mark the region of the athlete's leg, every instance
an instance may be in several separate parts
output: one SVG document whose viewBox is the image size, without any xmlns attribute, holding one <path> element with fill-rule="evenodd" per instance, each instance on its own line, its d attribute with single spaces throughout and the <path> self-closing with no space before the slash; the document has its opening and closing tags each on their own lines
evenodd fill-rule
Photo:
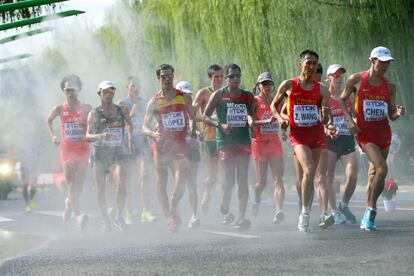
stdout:
<svg viewBox="0 0 414 276">
<path fill-rule="evenodd" d="M 333 188 L 334 183 L 336 166 L 337 160 L 337 155 L 335 152 L 328 150 L 327 157 L 327 183 L 330 188 L 329 191 L 329 204 L 333 212 L 337 212 L 336 196 L 335 191 Z"/>
<path fill-rule="evenodd" d="M 274 185 L 274 200 L 276 208 L 276 210 L 283 210 L 283 206 L 285 195 L 285 190 L 283 181 L 284 169 L 284 162 L 283 157 L 279 156 L 281 157 L 271 157 L 269 161 L 273 179 Z"/>
<path fill-rule="evenodd" d="M 231 199 L 232 190 L 235 183 L 235 174 L 236 166 L 235 161 L 233 157 L 231 157 L 227 159 L 222 161 L 222 164 L 224 172 L 223 194 L 221 209 L 222 213 L 225 214 L 229 213 L 229 211 Z"/>
<path fill-rule="evenodd" d="M 173 192 L 171 200 L 171 212 L 173 213 L 177 213 L 177 207 L 185 191 L 185 187 L 187 176 L 186 168 L 188 163 L 186 158 L 181 158 L 183 159 L 174 160 L 170 165 L 174 173 L 175 184 L 173 190 Z"/>
<path fill-rule="evenodd" d="M 117 160 L 114 164 L 113 176 L 115 184 L 116 190 L 117 216 L 116 214 L 117 219 L 122 217 L 122 213 L 125 206 L 127 188 L 126 190 L 126 175 L 125 162 L 121 160 Z"/>
<path fill-rule="evenodd" d="M 98 205 L 100 209 L 102 216 L 104 220 L 108 220 L 107 208 L 105 191 L 106 187 L 106 173 L 104 168 L 96 161 L 93 166 L 93 172 L 97 189 L 97 197 Z"/>
<path fill-rule="evenodd" d="M 342 198 L 342 202 L 346 204 L 348 204 L 355 190 L 357 181 L 358 173 L 358 158 L 356 153 L 354 152 L 353 152 L 348 154 L 341 157 L 340 159 L 345 171 L 345 179 L 344 192 Z"/>
<path fill-rule="evenodd" d="M 166 163 L 165 157 L 163 156 L 155 150 L 154 153 L 154 163 L 157 176 L 157 194 L 158 200 L 160 204 L 165 217 L 169 217 L 170 215 L 170 210 L 168 198 L 167 191 L 168 172 L 168 167 Z"/>
<path fill-rule="evenodd" d="M 187 185 L 189 200 L 191 207 L 193 216 L 197 216 L 197 207 L 198 203 L 197 190 L 197 180 L 198 166 L 198 162 L 196 161 L 192 161 L 194 162 L 189 163 L 190 170 L 188 171 L 187 176 Z"/>
<path fill-rule="evenodd" d="M 261 202 L 261 195 L 266 186 L 267 179 L 267 175 L 269 163 L 268 160 L 264 161 L 256 160 L 254 160 L 254 165 L 256 173 L 256 184 L 254 190 L 255 199 L 255 203 L 258 204 Z"/>
<path fill-rule="evenodd" d="M 326 149 L 320 149 L 320 155 L 318 163 L 316 170 L 315 178 L 315 182 L 318 188 L 317 187 L 318 195 L 318 201 L 319 199 L 321 213 L 326 214 L 327 214 L 329 194 L 329 188 L 327 185 L 326 176 L 327 172 L 328 158 L 328 150 Z"/>
<path fill-rule="evenodd" d="M 369 175 L 369 182 L 367 188 L 367 192 L 366 207 L 376 209 L 377 207 L 376 205 L 378 197 L 379 197 L 383 190 L 388 169 L 386 162 L 386 158 L 389 150 L 381 150 L 377 145 L 370 143 L 366 144 L 362 145 L 363 149 L 367 156 L 370 162 Z"/>
<path fill-rule="evenodd" d="M 239 205 L 239 219 L 244 219 L 246 215 L 246 211 L 249 193 L 248 178 L 248 174 L 250 155 L 244 154 L 236 154 L 235 159 L 237 174 L 238 193 Z"/>
</svg>

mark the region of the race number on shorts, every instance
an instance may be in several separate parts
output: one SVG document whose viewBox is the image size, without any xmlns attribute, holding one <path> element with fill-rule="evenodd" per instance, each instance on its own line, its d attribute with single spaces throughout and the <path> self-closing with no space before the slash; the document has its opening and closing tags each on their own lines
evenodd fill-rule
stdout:
<svg viewBox="0 0 414 276">
<path fill-rule="evenodd" d="M 364 120 L 368 122 L 371 121 L 380 121 L 388 117 L 388 105 L 387 103 L 383 101 L 369 100 L 364 100 L 363 102 Z"/>
<path fill-rule="evenodd" d="M 347 127 L 347 123 L 345 117 L 346 116 L 335 116 L 331 119 L 333 119 L 333 124 L 334 126 L 337 130 L 340 136 L 341 135 L 351 135 L 350 131 L 349 130 Z"/>
<path fill-rule="evenodd" d="M 247 122 L 247 106 L 244 104 L 239 104 L 229 103 L 227 109 L 227 124 L 231 127 L 245 127 Z"/>
<path fill-rule="evenodd" d="M 185 127 L 186 126 L 184 113 L 183 111 L 179 111 L 177 112 L 173 112 L 165 114 L 162 114 L 162 122 L 165 130 L 170 131 L 182 131 Z"/>
<path fill-rule="evenodd" d="M 111 135 L 111 136 L 107 138 L 102 140 L 102 145 L 104 146 L 113 147 L 117 147 L 122 146 L 123 138 L 123 129 L 121 128 L 105 128 L 103 131 L 103 133 L 110 133 Z"/>
<path fill-rule="evenodd" d="M 319 119 L 318 107 L 315 105 L 294 105 L 294 121 L 297 126 L 302 127 L 306 127 L 315 126 L 317 123 Z"/>
<path fill-rule="evenodd" d="M 66 141 L 79 141 L 84 139 L 85 135 L 85 131 L 83 127 L 78 123 L 65 123 L 64 126 L 64 136 Z"/>
</svg>

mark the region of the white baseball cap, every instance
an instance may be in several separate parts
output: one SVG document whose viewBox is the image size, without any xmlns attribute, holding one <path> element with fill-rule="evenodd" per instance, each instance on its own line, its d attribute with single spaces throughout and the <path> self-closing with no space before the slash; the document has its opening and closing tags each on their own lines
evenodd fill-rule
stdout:
<svg viewBox="0 0 414 276">
<path fill-rule="evenodd" d="M 391 53 L 389 49 L 385 47 L 381 46 L 375 48 L 371 51 L 370 58 L 370 59 L 375 58 L 376 58 L 381 61 L 388 61 L 390 60 L 395 61 L 395 60 L 391 55 Z"/>
<path fill-rule="evenodd" d="M 185 93 L 192 94 L 192 87 L 190 83 L 186 81 L 181 81 L 177 83 L 175 88 L 184 92 Z"/>
<path fill-rule="evenodd" d="M 98 93 L 102 90 L 109 88 L 113 88 L 116 89 L 114 83 L 112 81 L 106 80 L 104 81 L 102 81 L 99 85 L 98 89 Z"/>
<path fill-rule="evenodd" d="M 329 66 L 327 70 L 327 75 L 330 76 L 328 75 L 336 73 L 339 69 L 342 69 L 345 74 L 346 70 L 345 67 L 339 64 L 333 64 Z"/>
</svg>

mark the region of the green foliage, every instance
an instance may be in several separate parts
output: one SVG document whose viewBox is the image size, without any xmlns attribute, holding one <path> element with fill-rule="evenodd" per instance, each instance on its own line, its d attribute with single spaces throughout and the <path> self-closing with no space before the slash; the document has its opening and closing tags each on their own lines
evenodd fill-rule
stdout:
<svg viewBox="0 0 414 276">
<path fill-rule="evenodd" d="M 4 12 L 0 13 L 0 17 L 1 21 L 0 23 L 7 23 L 35 17 L 42 15 L 49 12 L 49 11 L 53 11 L 54 12 L 57 7 L 61 7 L 57 4 L 53 3 L 54 4 L 50 4 L 42 6 L 37 6 L 26 8 L 16 9 L 16 10 Z M 27 0 L 0 0 L 0 5 L 25 1 Z"/>
<path fill-rule="evenodd" d="M 412 76 L 413 66 L 410 61 L 414 59 L 414 52 L 411 46 L 414 42 L 414 24 L 411 19 L 414 13 L 414 1 L 394 1 L 391 6 L 389 0 L 346 0 L 307 1 L 291 0 L 269 1 L 248 0 L 202 1 L 180 0 L 155 0 L 151 1 L 134 1 L 134 10 L 144 26 L 146 44 L 153 57 L 152 64 L 171 63 L 189 80 L 196 86 L 205 84 L 205 70 L 212 63 L 226 64 L 235 62 L 242 67 L 244 84 L 248 87 L 253 86 L 258 73 L 269 70 L 273 72 L 277 82 L 298 74 L 299 67 L 297 61 L 298 54 L 307 47 L 319 52 L 324 68 L 333 63 L 341 63 L 351 72 L 366 70 L 369 66 L 368 56 L 372 48 L 382 45 L 391 49 L 398 63 L 390 67 L 389 78 L 398 84 L 398 101 L 408 106 L 408 112 L 413 113 L 409 104 L 414 102 L 413 95 L 409 91 L 414 85 Z"/>
</svg>

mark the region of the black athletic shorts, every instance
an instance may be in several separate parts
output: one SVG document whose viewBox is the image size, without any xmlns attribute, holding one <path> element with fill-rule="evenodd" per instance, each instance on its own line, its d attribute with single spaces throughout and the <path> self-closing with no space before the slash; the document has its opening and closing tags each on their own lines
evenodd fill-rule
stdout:
<svg viewBox="0 0 414 276">
<path fill-rule="evenodd" d="M 342 156 L 346 155 L 350 153 L 355 152 L 355 141 L 354 136 L 348 135 L 341 135 L 336 139 L 332 139 L 328 138 L 328 150 L 332 152 L 336 153 L 338 159 Z"/>
</svg>

